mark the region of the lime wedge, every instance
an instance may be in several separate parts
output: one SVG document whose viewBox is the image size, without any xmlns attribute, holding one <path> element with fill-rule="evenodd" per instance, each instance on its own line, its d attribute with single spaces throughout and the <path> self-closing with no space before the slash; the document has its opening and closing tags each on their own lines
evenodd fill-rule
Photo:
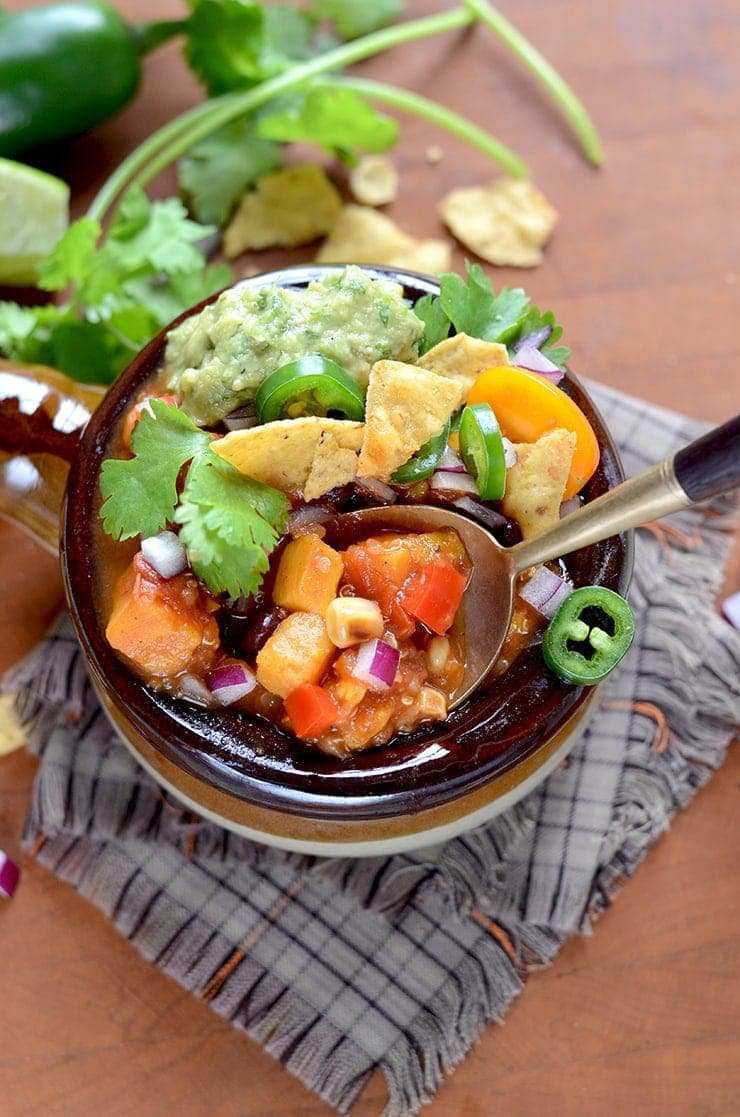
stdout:
<svg viewBox="0 0 740 1117">
<path fill-rule="evenodd" d="M 56 177 L 20 163 L 0 158 L 0 284 L 23 286 L 36 285 L 35 265 L 54 247 L 68 226 L 69 186 Z"/>
</svg>

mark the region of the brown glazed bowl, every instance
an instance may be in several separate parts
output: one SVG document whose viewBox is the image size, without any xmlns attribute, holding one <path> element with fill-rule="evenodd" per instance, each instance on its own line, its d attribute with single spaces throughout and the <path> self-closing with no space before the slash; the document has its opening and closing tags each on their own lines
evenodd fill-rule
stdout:
<svg viewBox="0 0 740 1117">
<path fill-rule="evenodd" d="M 61 533 L 61 560 L 70 612 L 101 702 L 126 745 L 163 786 L 198 813 L 259 841 L 313 854 L 350 856 L 382 854 L 433 844 L 486 821 L 522 796 L 551 770 L 573 746 L 593 707 L 595 688 L 577 688 L 560 683 L 544 668 L 539 644 L 530 645 L 505 673 L 456 708 L 443 724 L 430 725 L 393 739 L 388 745 L 339 760 L 310 749 L 267 721 L 232 710 L 208 710 L 147 689 L 126 667 L 107 644 L 94 603 L 100 594 L 100 572 L 94 558 L 99 546 L 99 471 L 124 410 L 162 361 L 166 333 L 160 333 L 131 364 L 96 407 L 80 438 L 68 478 Z M 573 554 L 567 563 L 576 584 L 602 584 L 624 595 L 630 582 L 632 537 L 617 536 Z M 578 380 L 569 373 L 562 385 L 588 416 L 601 446 L 601 463 L 583 493 L 588 501 L 624 480 L 616 448 L 596 409 Z M 311 266 L 285 269 L 243 282 L 301 287 L 332 268 Z M 390 269 L 367 268 L 372 275 L 400 281 L 409 301 L 439 289 L 434 279 Z"/>
</svg>

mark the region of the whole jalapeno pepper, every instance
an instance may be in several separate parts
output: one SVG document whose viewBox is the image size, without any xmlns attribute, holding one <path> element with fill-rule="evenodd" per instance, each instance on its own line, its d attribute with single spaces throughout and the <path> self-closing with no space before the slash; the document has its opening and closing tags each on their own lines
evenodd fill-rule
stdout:
<svg viewBox="0 0 740 1117">
<path fill-rule="evenodd" d="M 547 667 L 565 681 L 574 685 L 587 686 L 599 682 L 614 669 L 631 645 L 635 631 L 634 614 L 625 599 L 606 587 L 589 586 L 576 589 L 565 598 L 547 627 L 543 639 L 543 654 Z"/>
<path fill-rule="evenodd" d="M 122 108 L 136 93 L 141 75 L 140 56 L 185 29 L 185 20 L 170 20 L 132 27 L 107 3 L 91 1 L 63 3 L 11 13 L 0 13 L 0 156 L 15 156 L 26 150 L 80 134 Z"/>
<path fill-rule="evenodd" d="M 260 422 L 265 423 L 285 418 L 295 418 L 306 415 L 332 416 L 358 421 L 364 418 L 364 396 L 359 386 L 342 367 L 332 360 L 315 353 L 284 364 L 264 380 L 258 390 L 255 401 Z"/>
</svg>

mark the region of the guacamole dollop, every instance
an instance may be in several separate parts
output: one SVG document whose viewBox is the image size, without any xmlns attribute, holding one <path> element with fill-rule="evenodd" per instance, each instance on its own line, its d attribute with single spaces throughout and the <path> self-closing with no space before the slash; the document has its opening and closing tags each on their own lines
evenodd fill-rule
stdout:
<svg viewBox="0 0 740 1117">
<path fill-rule="evenodd" d="M 314 352 L 338 362 L 362 387 L 366 387 L 370 369 L 380 359 L 415 362 L 423 323 L 404 302 L 402 286 L 389 280 L 373 279 L 354 265 L 311 282 L 306 289 L 292 289 L 271 285 L 263 287 L 238 286 L 222 293 L 216 301 L 169 332 L 165 356 L 169 386 L 180 396 L 182 409 L 198 424 L 209 426 L 237 408 L 252 401 L 262 380 L 286 363 Z"/>
</svg>

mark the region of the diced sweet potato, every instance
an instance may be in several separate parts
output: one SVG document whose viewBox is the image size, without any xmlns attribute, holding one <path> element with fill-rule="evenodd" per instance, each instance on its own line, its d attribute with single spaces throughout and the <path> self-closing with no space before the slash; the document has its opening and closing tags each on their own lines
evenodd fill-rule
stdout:
<svg viewBox="0 0 740 1117">
<path fill-rule="evenodd" d="M 256 660 L 258 681 L 266 690 L 283 698 L 303 682 L 320 683 L 336 650 L 328 637 L 323 619 L 314 613 L 304 612 L 293 612 L 281 622 L 260 651 Z"/>
<path fill-rule="evenodd" d="M 173 677 L 185 670 L 202 645 L 216 647 L 218 640 L 218 630 L 215 620 L 200 597 L 193 576 L 170 579 L 165 585 L 154 579 L 149 579 L 132 565 L 120 578 L 115 588 L 112 612 L 106 630 L 106 636 L 112 647 L 124 655 L 147 676 L 157 678 Z"/>
<path fill-rule="evenodd" d="M 344 564 L 339 553 L 314 534 L 308 534 L 293 540 L 286 546 L 280 558 L 273 591 L 273 599 L 277 605 L 292 612 L 306 612 L 324 615 L 329 604 L 336 596 L 338 584 L 343 572 Z"/>
</svg>

